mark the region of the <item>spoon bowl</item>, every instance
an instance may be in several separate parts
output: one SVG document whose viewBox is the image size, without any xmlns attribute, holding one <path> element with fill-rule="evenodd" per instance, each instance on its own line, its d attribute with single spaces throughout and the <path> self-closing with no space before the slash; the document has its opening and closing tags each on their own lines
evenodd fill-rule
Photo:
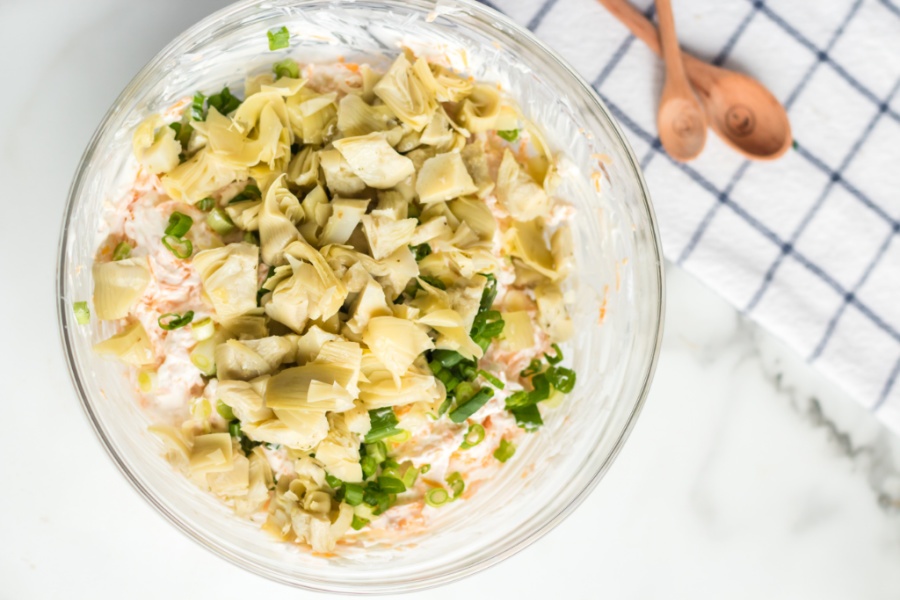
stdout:
<svg viewBox="0 0 900 600">
<path fill-rule="evenodd" d="M 700 154 L 705 145 L 706 139 L 706 120 L 701 106 L 690 99 L 682 97 L 674 97 L 666 99 L 665 94 L 658 113 L 657 123 L 661 143 L 668 153 L 677 160 L 684 162 L 691 160 Z"/>
</svg>

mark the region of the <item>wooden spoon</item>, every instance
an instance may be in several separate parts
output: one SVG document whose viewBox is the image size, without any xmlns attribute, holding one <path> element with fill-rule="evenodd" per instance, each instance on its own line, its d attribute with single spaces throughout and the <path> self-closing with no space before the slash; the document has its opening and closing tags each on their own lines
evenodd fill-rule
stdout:
<svg viewBox="0 0 900 600">
<path fill-rule="evenodd" d="M 686 53 L 682 53 L 686 74 L 701 98 L 711 127 L 727 144 L 750 159 L 769 160 L 782 156 L 792 144 L 791 128 L 785 109 L 766 88 L 757 81 L 745 75 L 710 65 Z M 655 53 L 662 54 L 656 29 L 645 17 L 625 0 L 599 0 L 611 13 L 625 25 Z"/>
<path fill-rule="evenodd" d="M 666 77 L 657 117 L 659 136 L 663 146 L 669 155 L 675 159 L 684 162 L 691 160 L 699 154 L 705 145 L 707 124 L 702 105 L 695 95 L 686 76 L 677 39 L 673 14 L 670 0 L 655 0 L 659 18 L 663 55 L 666 65 Z"/>
</svg>

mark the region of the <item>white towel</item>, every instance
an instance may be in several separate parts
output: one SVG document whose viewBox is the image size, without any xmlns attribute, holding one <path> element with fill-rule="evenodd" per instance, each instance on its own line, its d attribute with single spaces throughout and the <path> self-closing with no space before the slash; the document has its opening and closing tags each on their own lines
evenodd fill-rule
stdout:
<svg viewBox="0 0 900 600">
<path fill-rule="evenodd" d="M 492 0 L 484 2 L 522 23 L 569 61 L 594 87 L 622 125 L 641 163 L 654 201 L 666 256 L 718 291 L 742 311 L 778 335 L 893 429 L 900 433 L 900 177 L 900 9 L 897 0 L 823 0 L 816 2 L 745 0 L 675 0 L 673 4 L 682 47 L 703 59 L 760 79 L 788 108 L 796 145 L 786 156 L 772 163 L 747 162 L 710 134 L 705 152 L 688 166 L 672 161 L 660 147 L 655 126 L 655 113 L 663 79 L 662 63 L 594 0 Z M 636 7 L 652 16 L 652 0 L 636 0 Z"/>
</svg>

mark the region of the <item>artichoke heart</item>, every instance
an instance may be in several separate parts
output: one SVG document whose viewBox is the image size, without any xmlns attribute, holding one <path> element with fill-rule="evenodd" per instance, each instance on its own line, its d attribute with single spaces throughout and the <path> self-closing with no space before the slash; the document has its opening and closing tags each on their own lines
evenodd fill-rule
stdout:
<svg viewBox="0 0 900 600">
<path fill-rule="evenodd" d="M 229 433 L 213 433 L 195 437 L 191 453 L 189 464 L 191 470 L 194 474 L 217 473 L 232 470 L 233 462 L 232 439 Z"/>
<path fill-rule="evenodd" d="M 363 373 L 366 379 L 360 383 L 360 400 L 368 410 L 390 406 L 399 406 L 419 402 L 432 402 L 442 397 L 442 389 L 430 372 L 421 372 L 414 367 L 406 372 L 398 380 L 373 353 L 363 356 Z"/>
<path fill-rule="evenodd" d="M 243 243 L 235 243 L 222 247 L 201 251 L 193 257 L 192 264 L 200 276 L 205 294 L 213 305 L 219 319 L 224 320 L 244 314 L 256 308 L 257 277 L 256 273 L 258 261 L 259 248 L 253 244 Z"/>
<path fill-rule="evenodd" d="M 278 418 L 252 424 L 248 423 L 242 423 L 242 431 L 252 440 L 274 444 L 280 444 L 286 447 L 301 450 L 310 450 L 328 435 L 328 422 L 324 412 L 316 411 L 288 411 L 277 411 L 276 414 L 281 413 Z"/>
<path fill-rule="evenodd" d="M 136 129 L 133 138 L 133 152 L 139 163 L 150 171 L 157 174 L 170 171 L 179 165 L 179 156 L 182 151 L 181 144 L 177 141 L 174 129 L 165 125 L 159 115 L 154 115 L 144 120 Z"/>
<path fill-rule="evenodd" d="M 538 219 L 526 222 L 516 222 L 506 231 L 506 244 L 510 255 L 521 259 L 525 265 L 552 280 L 556 280 L 559 276 L 554 267 L 553 257 L 544 239 L 544 231 Z"/>
<path fill-rule="evenodd" d="M 351 170 L 369 186 L 379 189 L 391 188 L 414 173 L 416 168 L 410 159 L 398 153 L 387 141 L 384 134 L 376 132 L 361 136 L 343 138 L 333 142 L 334 147 L 338 150 L 350 166 Z"/>
<path fill-rule="evenodd" d="M 365 213 L 369 204 L 369 200 L 358 200 L 335 197 L 330 204 L 331 214 L 318 237 L 318 243 L 322 246 L 329 244 L 345 244 Z"/>
<path fill-rule="evenodd" d="M 230 379 L 249 380 L 271 372 L 273 368 L 259 353 L 246 345 L 249 341 L 242 342 L 235 340 L 229 340 L 216 346 L 215 353 L 215 363 L 218 377 L 224 379 Z"/>
<path fill-rule="evenodd" d="M 358 344 L 351 342 L 331 341 L 325 343 L 314 361 L 303 366 L 286 369 L 271 377 L 268 383 L 265 396 L 265 406 L 275 409 L 328 411 L 341 412 L 353 408 L 353 401 L 359 392 L 358 388 L 362 351 Z"/>
<path fill-rule="evenodd" d="M 501 312 L 505 324 L 501 338 L 501 347 L 509 351 L 519 351 L 526 350 L 535 346 L 535 333 L 531 318 L 526 311 Z"/>
<path fill-rule="evenodd" d="M 366 184 L 354 171 L 341 152 L 335 149 L 318 151 L 319 162 L 324 174 L 326 185 L 332 193 L 347 196 L 352 196 L 361 192 L 366 188 Z"/>
<path fill-rule="evenodd" d="M 366 215 L 361 218 L 364 231 L 373 257 L 377 260 L 381 260 L 392 254 L 399 248 L 409 245 L 415 233 L 418 222 L 411 218 L 398 220 L 388 216 L 374 215 Z"/>
<path fill-rule="evenodd" d="M 551 342 L 563 342 L 571 338 L 574 333 L 574 326 L 566 308 L 562 292 L 556 284 L 550 283 L 545 283 L 538 286 L 535 290 L 535 297 L 539 312 L 538 323 L 549 335 Z"/>
<path fill-rule="evenodd" d="M 247 168 L 240 168 L 227 164 L 216 156 L 208 145 L 182 163 L 170 170 L 160 179 L 166 193 L 173 199 L 193 204 L 201 199 L 209 196 L 234 181 L 247 179 L 249 172 Z"/>
<path fill-rule="evenodd" d="M 274 413 L 264 405 L 263 398 L 255 388 L 253 383 L 244 381 L 219 379 L 216 391 L 216 397 L 231 408 L 235 416 L 243 423 L 255 423 L 274 418 Z M 263 384 L 267 383 L 268 377 L 260 378 Z"/>
<path fill-rule="evenodd" d="M 363 337 L 363 341 L 393 376 L 395 381 L 408 370 L 417 357 L 426 351 L 434 348 L 434 344 L 422 328 L 411 322 L 391 316 L 373 317 L 369 322 Z"/>
<path fill-rule="evenodd" d="M 97 317 L 103 320 L 111 320 L 123 318 L 127 316 L 132 306 L 143 293 L 150 279 L 150 275 L 147 258 L 141 257 L 102 263 L 95 263 L 92 268 L 92 272 L 94 283 L 94 307 Z"/>
<path fill-rule="evenodd" d="M 422 130 L 429 122 L 438 105 L 434 95 L 414 72 L 410 63 L 402 53 L 395 60 L 389 69 L 373 88 L 374 94 L 382 100 L 402 122 L 407 124 L 416 130 Z"/>
<path fill-rule="evenodd" d="M 365 102 L 359 95 L 349 94 L 339 101 L 337 127 L 342 134 L 349 137 L 365 135 L 374 132 L 379 132 L 388 130 L 394 121 L 393 115 L 386 105 L 373 106 Z"/>
<path fill-rule="evenodd" d="M 478 191 L 466 168 L 460 153 L 456 152 L 440 154 L 426 160 L 419 171 L 416 181 L 416 191 L 420 200 L 424 204 L 446 201 L 468 194 L 472 194 Z"/>
<path fill-rule="evenodd" d="M 504 154 L 497 176 L 497 190 L 499 198 L 510 215 L 517 221 L 529 221 L 538 217 L 547 216 L 551 207 L 551 200 L 542 186 L 538 185 L 531 176 L 521 168 L 511 152 L 507 149 Z"/>
<path fill-rule="evenodd" d="M 290 243 L 299 239 L 300 235 L 295 225 L 304 218 L 305 214 L 296 196 L 289 191 L 286 185 L 286 176 L 281 174 L 268 189 L 259 216 L 260 249 L 263 261 L 269 265 L 276 266 L 284 264 L 284 248 Z"/>
<path fill-rule="evenodd" d="M 457 118 L 461 125 L 473 133 L 482 133 L 496 128 L 496 124 L 501 111 L 501 105 L 500 94 L 496 87 L 485 84 L 475 84 L 473 88 L 471 94 L 461 102 Z"/>
<path fill-rule="evenodd" d="M 96 352 L 103 355 L 112 356 L 127 364 L 139 367 L 155 364 L 156 360 L 147 334 L 142 324 L 137 320 L 117 334 L 93 346 Z"/>
</svg>

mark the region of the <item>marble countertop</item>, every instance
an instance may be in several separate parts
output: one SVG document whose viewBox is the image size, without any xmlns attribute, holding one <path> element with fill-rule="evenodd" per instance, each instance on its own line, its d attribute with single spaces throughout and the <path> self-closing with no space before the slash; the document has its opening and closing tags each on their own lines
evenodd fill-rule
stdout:
<svg viewBox="0 0 900 600">
<path fill-rule="evenodd" d="M 482 597 L 515 590 L 520 597 L 619 598 L 897 598 L 900 592 L 900 440 L 764 332 L 747 322 L 724 301 L 678 269 L 669 266 L 667 328 L 655 384 L 635 430 L 606 479 L 571 518 L 533 546 L 495 568 L 455 584 L 413 597 L 437 598 Z M 94 437 L 71 388 L 57 339 L 53 283 L 57 230 L 69 183 L 81 152 L 107 107 L 139 67 L 179 31 L 224 3 L 211 0 L 140 2 L 114 0 L 9 2 L 0 3 L 0 62 L 5 84 L 0 99 L 0 171 L 8 217 L 0 222 L 3 280 L 8 283 L 0 303 L 6 326 L 0 348 L 3 387 L 2 418 L 6 456 L 0 463 L 0 598 L 238 597 L 295 598 L 303 594 L 239 570 L 200 548 L 174 529 L 128 486 Z M 521 573 L 541 573 L 525 589 Z"/>
</svg>

